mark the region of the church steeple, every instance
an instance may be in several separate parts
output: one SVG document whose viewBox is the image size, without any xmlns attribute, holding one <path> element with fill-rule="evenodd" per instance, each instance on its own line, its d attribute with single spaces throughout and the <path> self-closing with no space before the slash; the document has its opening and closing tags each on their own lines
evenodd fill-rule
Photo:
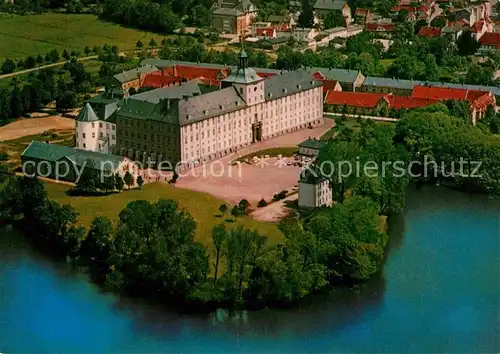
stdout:
<svg viewBox="0 0 500 354">
<path fill-rule="evenodd" d="M 240 53 L 239 54 L 239 64 L 238 69 L 240 69 L 244 70 L 248 68 L 248 56 L 244 49 L 241 49 Z"/>
</svg>

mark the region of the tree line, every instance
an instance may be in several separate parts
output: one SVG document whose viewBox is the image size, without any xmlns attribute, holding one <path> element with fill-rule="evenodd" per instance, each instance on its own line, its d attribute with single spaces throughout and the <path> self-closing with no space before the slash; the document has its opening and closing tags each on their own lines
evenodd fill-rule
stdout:
<svg viewBox="0 0 500 354">
<path fill-rule="evenodd" d="M 103 47 L 85 47 L 84 54 L 94 53 L 102 63 L 98 73 L 91 73 L 85 69 L 84 63 L 70 56 L 69 62 L 58 68 L 47 68 L 27 74 L 27 78 L 21 81 L 16 77 L 12 79 L 11 84 L 0 88 L 0 125 L 8 123 L 10 120 L 38 110 L 55 101 L 56 110 L 62 112 L 79 106 L 83 99 L 89 98 L 89 94 L 95 91 L 97 86 L 110 86 L 113 74 L 130 69 L 133 64 L 130 58 L 119 56 L 119 50 L 117 46 L 104 45 Z M 59 57 L 57 50 L 53 50 L 47 55 L 53 60 L 57 61 Z"/>
<path fill-rule="evenodd" d="M 373 249 L 356 250 L 351 243 L 354 231 L 363 232 L 363 248 L 372 242 L 384 244 L 386 236 L 375 231 L 378 214 L 372 203 L 368 211 L 363 209 L 368 201 L 364 198 L 353 198 L 345 203 L 314 217 L 302 228 L 296 228 L 297 221 L 286 222 L 281 225 L 286 240 L 278 246 L 269 246 L 265 236 L 237 225 L 229 227 L 223 224 L 215 226 L 212 231 L 212 246 L 208 249 L 195 240 L 196 223 L 188 212 L 179 209 L 177 202 L 165 199 L 152 203 L 142 200 L 132 201 L 121 211 L 116 226 L 104 216 L 95 217 L 88 230 L 78 225 L 78 213 L 69 205 L 62 205 L 48 198 L 42 182 L 37 179 L 10 177 L 0 191 L 0 215 L 3 219 L 15 220 L 23 217 L 28 233 L 34 242 L 54 256 L 70 259 L 91 274 L 95 280 L 114 290 L 153 295 L 199 309 L 211 309 L 217 307 L 256 307 L 289 304 L 329 284 L 328 280 L 343 279 L 363 280 L 376 271 L 376 266 L 381 260 L 381 254 Z M 341 247 L 338 232 L 323 234 L 320 228 L 326 227 L 325 223 L 343 223 L 345 228 Z M 349 258 L 341 265 L 333 259 L 342 254 Z M 372 263 L 371 256 L 377 258 Z"/>
</svg>

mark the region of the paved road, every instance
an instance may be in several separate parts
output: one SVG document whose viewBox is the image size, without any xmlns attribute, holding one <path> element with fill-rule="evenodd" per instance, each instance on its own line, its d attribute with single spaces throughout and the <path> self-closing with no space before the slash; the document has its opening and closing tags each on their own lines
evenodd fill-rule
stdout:
<svg viewBox="0 0 500 354">
<path fill-rule="evenodd" d="M 18 71 L 12 73 L 0 75 L 0 80 L 3 79 L 14 77 L 18 75 L 26 74 L 32 72 L 37 71 L 48 68 L 59 66 L 61 66 L 70 61 L 67 60 L 59 62 L 45 65 L 30 69 Z M 95 55 L 93 56 L 92 56 L 77 58 L 78 61 L 84 61 L 89 60 L 96 59 L 99 57 Z"/>
</svg>

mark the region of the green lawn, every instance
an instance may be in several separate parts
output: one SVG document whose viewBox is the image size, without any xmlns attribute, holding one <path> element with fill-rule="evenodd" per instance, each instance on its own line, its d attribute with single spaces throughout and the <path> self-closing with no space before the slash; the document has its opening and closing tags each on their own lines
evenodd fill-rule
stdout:
<svg viewBox="0 0 500 354">
<path fill-rule="evenodd" d="M 360 127 L 359 124 L 355 118 L 345 118 L 343 122 L 344 126 L 354 131 L 359 131 Z M 332 137 L 333 137 L 336 132 L 335 127 L 334 127 L 329 130 L 323 134 L 322 139 L 328 139 Z M 341 117 L 336 117 L 334 118 L 330 116 L 328 116 L 328 118 L 337 120 L 337 119 Z"/>
<path fill-rule="evenodd" d="M 43 142 L 47 141 L 61 145 L 70 146 L 74 146 L 74 130 L 64 130 L 54 131 L 50 130 L 41 134 L 25 136 L 19 139 L 4 141 L 0 142 L 0 151 L 8 154 L 8 159 L 7 166 L 13 171 L 21 165 L 21 154 L 30 143 L 34 140 Z"/>
<path fill-rule="evenodd" d="M 127 28 L 100 20 L 94 15 L 84 15 L 53 13 L 48 14 L 20 16 L 0 14 L 0 62 L 8 57 L 17 59 L 40 54 L 44 55 L 52 49 L 56 49 L 61 53 L 64 49 L 71 50 L 79 50 L 82 54 L 85 46 L 93 47 L 94 45 L 101 46 L 105 44 L 116 45 L 122 50 L 131 50 L 135 48 L 136 41 L 141 40 L 147 46 L 151 38 L 155 38 L 156 42 L 160 43 L 163 36 L 159 34 Z"/>
<path fill-rule="evenodd" d="M 105 196 L 89 197 L 81 197 L 67 196 L 66 191 L 70 188 L 66 185 L 53 183 L 46 183 L 46 187 L 49 197 L 63 204 L 71 204 L 80 214 L 79 219 L 82 225 L 88 227 L 94 217 L 101 215 L 106 216 L 116 222 L 119 212 L 132 200 L 147 200 L 154 202 L 161 198 L 166 198 L 178 201 L 180 206 L 192 214 L 197 223 L 197 239 L 206 245 L 211 245 L 211 228 L 229 217 L 229 212 L 226 213 L 226 218 L 217 217 L 220 213 L 217 208 L 224 202 L 208 194 L 178 188 L 160 183 L 154 183 L 145 185 L 142 190 L 137 189 Z M 283 236 L 274 223 L 268 223 L 257 221 L 247 216 L 238 217 L 234 223 L 226 223 L 227 227 L 232 227 L 241 223 L 245 228 L 256 229 L 260 233 L 269 237 L 269 242 L 273 244 L 283 240 Z"/>
<path fill-rule="evenodd" d="M 381 59 L 380 62 L 386 69 L 388 67 L 393 63 L 394 59 Z"/>
</svg>

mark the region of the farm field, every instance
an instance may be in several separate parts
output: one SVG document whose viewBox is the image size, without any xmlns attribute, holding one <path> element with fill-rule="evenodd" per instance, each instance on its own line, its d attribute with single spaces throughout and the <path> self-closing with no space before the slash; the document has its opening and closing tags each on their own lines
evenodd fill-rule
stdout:
<svg viewBox="0 0 500 354">
<path fill-rule="evenodd" d="M 55 48 L 61 53 L 64 49 L 81 51 L 82 55 L 84 47 L 103 46 L 104 44 L 117 45 L 121 51 L 134 49 L 136 42 L 140 39 L 146 46 L 152 37 L 159 43 L 165 36 L 155 33 L 137 30 L 99 20 L 95 15 L 81 14 L 82 15 L 55 13 L 51 14 L 31 15 L 24 16 L 0 14 L 0 62 L 8 57 L 18 59 L 32 55 L 45 54 Z"/>
<path fill-rule="evenodd" d="M 49 197 L 63 204 L 71 204 L 79 214 L 79 220 L 82 225 L 88 228 L 94 217 L 101 215 L 105 216 L 116 222 L 120 212 L 130 201 L 139 200 L 147 200 L 154 203 L 160 198 L 166 198 L 178 201 L 180 207 L 190 212 L 197 223 L 196 239 L 209 247 L 211 243 L 211 229 L 216 225 L 231 217 L 228 211 L 223 218 L 218 210 L 223 201 L 206 193 L 199 192 L 183 189 L 162 183 L 152 183 L 144 185 L 142 189 L 125 190 L 119 193 L 102 196 L 85 197 L 81 196 L 70 196 L 66 193 L 69 187 L 67 185 L 48 182 L 45 185 Z M 249 216 L 242 216 L 236 218 L 234 223 L 225 223 L 228 228 L 241 224 L 246 228 L 255 229 L 261 234 L 267 236 L 269 244 L 274 244 L 283 241 L 283 236 L 274 223 L 262 222 L 255 220 Z"/>
</svg>

